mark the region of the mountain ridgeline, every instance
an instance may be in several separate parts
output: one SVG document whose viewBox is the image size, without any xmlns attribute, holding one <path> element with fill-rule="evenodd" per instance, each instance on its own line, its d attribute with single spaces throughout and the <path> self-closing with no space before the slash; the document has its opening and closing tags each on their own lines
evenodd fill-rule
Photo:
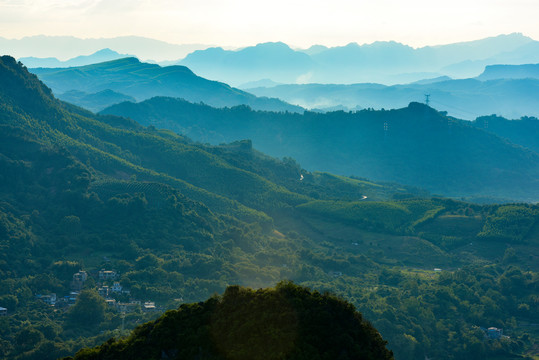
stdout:
<svg viewBox="0 0 539 360">
<path fill-rule="evenodd" d="M 444 75 L 459 78 L 476 77 L 487 65 L 498 64 L 539 63 L 539 42 L 523 35 L 514 33 L 474 41 L 416 48 L 392 41 L 381 41 L 362 45 L 355 43 L 335 47 L 315 46 L 305 50 L 293 49 L 282 43 L 265 43 L 236 50 L 225 50 L 221 48 L 211 48 L 194 51 L 177 63 L 187 66 L 201 76 L 217 79 L 238 86 L 250 82 L 265 79 L 291 84 L 319 83 L 326 84 L 343 84 L 364 83 L 401 84 Z"/>
<path fill-rule="evenodd" d="M 284 101 L 310 109 L 329 110 L 333 107 L 340 106 L 343 110 L 371 108 L 378 109 L 390 109 L 404 107 L 411 102 L 425 100 L 425 94 L 429 94 L 432 106 L 441 111 L 445 111 L 451 116 L 463 119 L 472 120 L 480 116 L 494 114 L 510 118 L 519 118 L 523 116 L 539 116 L 539 101 L 535 95 L 539 90 L 539 79 L 524 74 L 530 74 L 526 69 L 511 71 L 490 71 L 488 67 L 486 73 L 478 78 L 460 79 L 440 78 L 428 79 L 408 84 L 387 86 L 379 84 L 366 83 L 345 85 L 339 84 L 297 84 L 279 85 L 271 87 L 248 87 L 244 89 L 258 96 L 278 97 Z"/>
<path fill-rule="evenodd" d="M 155 64 L 143 63 L 135 58 L 125 58 L 96 64 L 69 68 L 37 68 L 31 70 L 62 99 L 64 94 L 74 90 L 89 94 L 93 94 L 108 90 L 132 97 L 139 101 L 155 96 L 167 96 L 184 98 L 193 102 L 202 102 L 220 107 L 246 104 L 256 109 L 282 111 L 301 111 L 300 107 L 291 105 L 277 99 L 260 98 L 241 90 L 233 88 L 226 84 L 220 82 L 207 80 L 196 75 L 185 66 L 170 66 L 162 67 Z M 66 96 L 66 100 L 72 100 L 72 98 Z"/>
<path fill-rule="evenodd" d="M 433 196 L 415 187 L 305 170 L 292 158 L 275 159 L 254 149 L 249 139 L 216 145 L 198 143 L 172 131 L 143 125 L 131 119 L 105 114 L 98 115 L 56 99 L 45 85 L 12 57 L 0 57 L 0 304 L 6 316 L 0 316 L 0 357 L 10 360 L 47 360 L 70 356 L 87 347 L 75 357 L 114 354 L 122 349 L 155 357 L 174 358 L 182 349 L 251 356 L 242 342 L 245 332 L 257 338 L 281 340 L 284 335 L 259 326 L 257 313 L 268 317 L 267 323 L 284 318 L 297 347 L 307 354 L 325 350 L 333 359 L 334 349 L 344 350 L 349 358 L 365 350 L 384 359 L 390 349 L 398 359 L 413 360 L 420 358 L 473 359 L 534 355 L 537 334 L 531 325 L 537 322 L 539 207 L 523 203 L 482 205 Z M 339 126 L 325 128 L 327 137 L 335 137 L 334 129 L 353 129 L 351 120 L 364 115 L 345 113 L 293 115 L 256 112 L 246 107 L 223 109 L 242 122 L 260 126 L 251 116 L 273 117 L 276 128 L 286 121 L 292 126 L 321 123 L 328 119 Z M 396 112 L 403 123 L 421 120 L 420 124 L 446 130 L 448 118 L 425 106 L 413 103 L 409 108 L 388 112 L 366 112 L 365 122 L 377 129 Z M 466 131 L 476 143 L 470 144 L 467 158 L 483 154 L 472 150 L 486 140 L 515 149 L 512 171 L 518 171 L 524 188 L 528 169 L 518 162 L 524 150 L 480 129 L 455 122 L 454 135 Z M 509 338 L 488 339 L 481 328 L 502 328 Z M 275 290 L 247 290 L 229 285 L 256 288 L 273 287 L 285 278 L 299 285 L 278 285 Z M 278 313 L 266 304 L 280 298 L 289 299 Z M 352 312 L 352 306 L 323 293 L 330 292 L 352 303 L 362 316 Z M 214 341 L 213 327 L 232 337 Z M 388 342 L 385 350 L 381 338 L 362 319 L 368 320 Z M 209 323 L 211 328 L 201 326 L 182 337 L 182 329 Z M 191 340 L 200 342 L 197 348 L 180 345 Z M 233 306 L 229 301 L 245 301 L 246 307 Z M 130 330 L 143 323 L 147 323 L 125 338 Z M 161 311 L 172 310 L 153 323 Z M 390 123 L 392 131 L 406 126 Z M 349 330 L 350 337 L 333 336 Z M 207 106 L 201 106 L 209 113 L 219 111 Z M 500 170 L 507 160 L 499 156 Z M 235 322 L 240 317 L 254 322 Z M 377 134 L 366 130 L 365 137 Z"/>
<path fill-rule="evenodd" d="M 463 197 L 488 197 L 532 201 L 539 200 L 539 157 L 536 138 L 532 136 L 524 139 L 529 130 L 536 130 L 539 122 L 536 118 L 519 121 L 498 120 L 513 127 L 513 131 L 499 131 L 494 134 L 485 130 L 485 121 L 480 125 L 448 117 L 423 104 L 413 103 L 403 109 L 384 111 L 331 112 L 325 114 L 310 112 L 299 114 L 262 112 L 243 107 L 220 109 L 170 98 L 154 98 L 140 103 L 122 103 L 106 109 L 102 113 L 128 117 L 146 126 L 151 125 L 184 134 L 196 140 L 215 144 L 249 138 L 257 149 L 276 157 L 292 156 L 308 169 L 362 177 L 382 181 L 395 182 L 424 188 L 434 193 Z"/>
</svg>

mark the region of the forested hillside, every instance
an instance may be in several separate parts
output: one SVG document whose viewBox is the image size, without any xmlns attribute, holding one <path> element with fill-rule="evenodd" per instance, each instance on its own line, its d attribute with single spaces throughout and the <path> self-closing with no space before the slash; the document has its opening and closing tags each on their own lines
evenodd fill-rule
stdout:
<svg viewBox="0 0 539 360">
<path fill-rule="evenodd" d="M 234 284 L 256 288 L 273 286 L 285 278 L 323 293 L 326 289 L 352 303 L 381 334 L 397 359 L 486 359 L 536 355 L 539 335 L 532 325 L 538 322 L 539 207 L 529 204 L 480 205 L 437 197 L 415 188 L 305 170 L 292 158 L 275 159 L 254 150 L 250 140 L 218 145 L 204 145 L 172 132 L 112 115 L 97 115 L 57 100 L 46 86 L 11 57 L 0 57 L 0 283 L 0 328 L 0 356 L 9 360 L 56 359 L 128 334 L 130 329 L 184 303 L 200 302 Z M 129 342 L 152 327 L 148 325 L 127 340 L 108 341 L 112 347 Z M 488 327 L 503 329 L 503 336 L 491 337 Z M 185 314 L 195 304 L 167 314 Z M 499 143 L 496 136 L 483 133 L 485 137 Z M 413 105 L 403 113 L 418 111 Z"/>
<path fill-rule="evenodd" d="M 184 134 L 198 141 L 216 144 L 243 139 L 252 139 L 255 148 L 273 156 L 292 156 L 308 169 L 362 177 L 380 181 L 390 181 L 424 188 L 434 193 L 447 196 L 521 200 L 533 202 L 539 200 L 539 155 L 531 145 L 527 150 L 521 147 L 534 143 L 532 139 L 524 139 L 535 134 L 527 129 L 539 123 L 534 117 L 524 121 L 512 121 L 513 135 L 488 131 L 482 126 L 472 126 L 471 122 L 455 119 L 422 104 L 412 103 L 405 108 L 386 111 L 365 110 L 354 112 L 339 111 L 323 114 L 308 112 L 297 114 L 254 111 L 244 106 L 227 109 L 217 109 L 176 99 L 158 97 L 137 104 L 125 102 L 106 109 L 102 113 L 126 116 L 142 124 L 165 128 Z"/>
<path fill-rule="evenodd" d="M 77 100 L 69 96 L 73 90 L 86 93 L 94 96 L 93 107 L 102 109 L 111 103 L 107 99 L 97 102 L 96 95 L 103 91 L 111 91 L 140 100 L 144 100 L 156 96 L 165 96 L 180 97 L 195 102 L 202 102 L 220 107 L 247 104 L 256 109 L 282 111 L 302 111 L 300 107 L 291 105 L 274 98 L 258 97 L 220 82 L 208 80 L 196 75 L 185 66 L 172 66 L 160 67 L 159 65 L 140 62 L 137 58 L 129 57 L 90 65 L 66 68 L 37 68 L 32 70 L 61 99 L 66 95 L 65 101 Z M 76 101 L 76 105 L 83 106 L 87 103 Z"/>
</svg>

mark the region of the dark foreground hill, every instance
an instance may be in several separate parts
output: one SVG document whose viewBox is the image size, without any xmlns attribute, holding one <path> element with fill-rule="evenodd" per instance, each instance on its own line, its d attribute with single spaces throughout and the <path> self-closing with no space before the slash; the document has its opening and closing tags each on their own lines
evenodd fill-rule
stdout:
<svg viewBox="0 0 539 360">
<path fill-rule="evenodd" d="M 203 303 L 182 305 L 178 310 L 170 310 L 158 319 L 136 328 L 128 339 L 112 339 L 97 348 L 80 350 L 74 357 L 64 359 L 85 360 L 113 359 L 118 360 L 196 359 L 270 360 L 275 359 L 339 359 L 376 360 L 393 359 L 392 353 L 385 348 L 385 342 L 377 331 L 348 303 L 330 295 L 313 292 L 290 283 L 279 283 L 276 288 L 255 291 L 237 286 L 229 286 L 222 297 L 213 297 Z"/>
<path fill-rule="evenodd" d="M 223 83 L 215 81 L 211 81 L 196 75 L 185 66 L 173 66 L 161 67 L 155 64 L 144 63 L 135 58 L 126 58 L 85 66 L 66 68 L 37 68 L 32 70 L 61 100 L 64 93 L 74 90 L 91 94 L 109 90 L 132 97 L 140 101 L 155 96 L 181 97 L 194 102 L 202 102 L 219 107 L 246 104 L 256 109 L 282 111 L 302 111 L 300 107 L 291 105 L 277 99 L 261 98 Z M 100 107 L 96 104 L 94 108 L 103 108 L 108 104 L 104 101 L 104 105 Z M 66 97 L 66 101 L 73 101 L 73 97 Z M 81 107 L 86 104 L 74 102 Z"/>
</svg>

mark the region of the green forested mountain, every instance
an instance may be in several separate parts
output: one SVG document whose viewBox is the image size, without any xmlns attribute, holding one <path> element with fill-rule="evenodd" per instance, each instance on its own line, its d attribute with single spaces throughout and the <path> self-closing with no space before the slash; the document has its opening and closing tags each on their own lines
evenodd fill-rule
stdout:
<svg viewBox="0 0 539 360">
<path fill-rule="evenodd" d="M 252 139 L 255 147 L 272 156 L 292 156 L 308 169 L 325 171 L 345 175 L 353 175 L 381 181 L 391 181 L 421 187 L 438 194 L 462 197 L 487 197 L 534 201 L 539 200 L 539 155 L 533 146 L 527 150 L 518 145 L 528 146 L 533 140 L 521 142 L 517 135 L 508 138 L 516 144 L 506 141 L 501 133 L 494 134 L 468 122 L 452 118 L 419 103 L 412 103 L 406 108 L 387 111 L 376 111 L 366 110 L 350 113 L 340 111 L 323 114 L 308 112 L 303 114 L 277 113 L 254 111 L 246 107 L 237 107 L 229 109 L 217 109 L 198 104 L 192 104 L 179 99 L 155 98 L 139 103 L 122 103 L 106 109 L 102 113 L 126 116 L 142 124 L 171 129 L 199 141 L 213 143 L 229 142 L 245 138 Z M 524 123 L 537 124 L 538 120 L 531 119 L 524 121 L 514 121 L 513 133 L 522 134 L 522 141 L 536 132 L 529 132 Z"/>
<path fill-rule="evenodd" d="M 143 126 L 131 120 L 111 115 L 96 115 L 53 98 L 51 91 L 10 56 L 0 60 L 0 289 L 0 326 L 0 356 L 9 360 L 52 359 L 75 354 L 78 349 L 103 344 L 112 350 L 146 336 L 152 325 L 143 326 L 127 340 L 106 340 L 121 337 L 137 325 L 156 318 L 161 311 L 178 308 L 182 303 L 200 302 L 234 284 L 256 288 L 272 286 L 285 278 L 321 292 L 330 291 L 352 303 L 378 329 L 397 359 L 481 359 L 536 355 L 538 332 L 531 324 L 537 323 L 539 208 L 531 204 L 479 205 L 436 197 L 410 187 L 308 171 L 289 158 L 275 159 L 254 150 L 249 140 L 219 145 L 202 145 L 170 131 Z M 215 299 L 204 305 L 187 305 L 168 315 L 168 319 L 217 303 Z M 500 328 L 507 337 L 488 338 L 488 327 Z M 319 327 L 307 327 L 316 336 L 326 333 Z M 308 310 L 306 304 L 294 302 L 294 306 Z"/>
<path fill-rule="evenodd" d="M 290 283 L 279 283 L 276 288 L 256 291 L 235 286 L 228 287 L 222 297 L 213 297 L 203 303 L 182 305 L 178 310 L 171 310 L 155 321 L 136 328 L 129 338 L 116 341 L 112 340 L 94 349 L 83 349 L 73 358 L 79 360 L 102 359 L 107 358 L 121 360 L 176 358 L 232 359 L 335 359 L 340 358 L 374 360 L 393 359 L 392 355 L 385 347 L 385 343 L 377 331 L 355 311 L 353 305 L 331 296 L 310 291 Z"/>
<path fill-rule="evenodd" d="M 106 62 L 84 66 L 65 68 L 38 68 L 30 70 L 35 74 L 62 99 L 64 93 L 74 90 L 92 94 L 107 90 L 111 90 L 134 98 L 140 101 L 155 96 L 167 96 L 184 98 L 193 102 L 202 102 L 220 107 L 246 104 L 256 109 L 282 111 L 301 111 L 300 107 L 291 105 L 277 99 L 263 98 L 258 97 L 220 82 L 208 80 L 195 75 L 192 71 L 183 66 L 173 66 L 161 67 L 155 64 L 144 63 L 135 58 L 125 58 Z M 100 107 L 100 110 L 108 105 L 105 101 Z M 80 107 L 86 104 L 76 102 Z M 66 100 L 73 100 L 73 98 L 66 98 Z"/>
</svg>

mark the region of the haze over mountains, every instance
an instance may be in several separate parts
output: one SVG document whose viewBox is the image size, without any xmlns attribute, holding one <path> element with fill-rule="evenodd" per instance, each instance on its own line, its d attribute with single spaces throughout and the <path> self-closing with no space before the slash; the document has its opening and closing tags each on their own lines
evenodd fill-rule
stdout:
<svg viewBox="0 0 539 360">
<path fill-rule="evenodd" d="M 126 334 L 125 330 L 156 316 L 135 309 L 124 314 L 105 303 L 97 288 L 104 284 L 97 275 L 102 268 L 120 271 L 118 280 L 136 301 L 153 300 L 162 310 L 176 308 L 181 304 L 200 315 L 204 313 L 200 301 L 234 283 L 259 288 L 286 278 L 323 292 L 329 290 L 348 298 L 380 332 L 397 358 L 407 360 L 429 357 L 452 360 L 533 355 L 536 336 L 526 324 L 539 318 L 536 306 L 539 226 L 539 207 L 530 204 L 478 205 L 429 195 L 414 188 L 305 170 L 290 157 L 280 160 L 257 152 L 248 140 L 215 146 L 197 143 L 171 131 L 147 127 L 124 117 L 94 114 L 56 99 L 48 88 L 11 57 L 0 57 L 0 254 L 0 302 L 10 313 L 0 318 L 0 355 L 8 360 L 53 359 L 75 353 L 82 346 L 98 346 L 105 352 L 127 344 L 139 346 L 137 355 L 152 350 L 148 358 L 164 358 L 163 354 L 177 354 L 174 342 L 146 341 L 156 322 L 139 327 L 128 340 L 107 340 Z M 276 127 L 294 136 L 313 136 L 313 145 L 319 147 L 322 161 L 324 149 L 367 144 L 370 137 L 382 151 L 385 122 L 390 126 L 386 144 L 406 143 L 410 152 L 425 158 L 434 171 L 437 146 L 453 149 L 465 173 L 471 165 L 484 166 L 487 175 L 514 173 L 525 192 L 538 156 L 467 123 L 454 122 L 422 104 L 411 104 L 408 108 L 394 111 L 367 111 L 362 113 L 296 114 L 261 112 Z M 88 278 L 77 300 L 52 307 L 36 295 L 70 293 L 75 272 L 87 271 Z M 232 113 L 237 122 L 258 128 L 261 122 L 252 121 L 249 107 L 215 110 L 206 106 L 205 112 Z M 484 326 L 511 329 L 511 337 L 502 341 L 485 341 Z M 175 339 L 173 329 L 184 329 L 188 323 L 162 320 L 162 339 Z M 305 326 L 308 335 L 327 334 L 325 326 Z M 334 315 L 314 310 L 316 317 L 306 316 L 307 321 L 323 316 L 325 325 Z M 298 316 L 310 308 L 304 301 L 294 301 Z M 415 133 L 424 134 L 427 152 L 415 141 Z M 345 128 L 353 135 L 341 142 L 338 135 Z M 125 294 L 112 295 L 117 302 L 130 301 Z M 355 125 L 368 124 L 362 134 L 353 132 Z M 442 136 L 451 130 L 460 143 Z M 206 323 L 207 317 L 193 316 L 190 321 Z M 387 162 L 405 168 L 385 153 Z M 230 118 L 222 117 L 221 126 L 231 125 Z M 290 285 L 292 294 L 307 292 Z M 198 358 L 200 346 L 195 346 L 193 358 Z M 291 324 L 285 308 L 282 319 Z M 462 141 L 461 133 L 471 136 L 469 141 Z M 92 355 L 92 350 L 85 350 L 79 356 Z M 447 180 L 461 182 L 462 175 Z M 338 344 L 348 339 L 336 335 Z M 206 304 L 218 304 L 214 296 Z M 208 341 L 203 331 L 199 340 Z"/>
<path fill-rule="evenodd" d="M 409 46 L 394 42 L 377 42 L 370 44 L 360 45 L 353 43 L 344 46 L 329 48 L 321 46 L 316 46 L 306 50 L 294 50 L 284 43 L 266 43 L 238 50 L 224 50 L 220 47 L 194 51 L 179 63 L 187 66 L 201 76 L 226 82 L 236 86 L 249 82 L 266 79 L 289 84 L 317 83 L 346 84 L 372 82 L 390 85 L 409 82 L 446 75 L 453 77 L 462 78 L 477 76 L 488 64 L 514 64 L 539 63 L 539 42 L 520 34 L 510 34 L 474 41 L 445 45 L 431 46 L 415 49 Z"/>
<path fill-rule="evenodd" d="M 351 44 L 333 48 L 317 45 L 305 50 L 295 50 L 283 43 L 265 43 L 233 51 L 215 47 L 191 52 L 180 62 L 199 76 L 241 86 L 244 90 L 257 96 L 277 98 L 290 105 L 275 100 L 255 101 L 251 95 L 235 89 L 236 94 L 222 100 L 208 93 L 204 95 L 171 89 L 171 82 L 154 79 L 151 92 L 143 77 L 133 76 L 112 63 L 99 65 L 103 72 L 109 65 L 117 81 L 122 73 L 121 82 L 137 82 L 136 87 L 146 87 L 146 96 L 133 89 L 126 90 L 117 84 L 105 85 L 108 80 L 95 80 L 99 85 L 81 82 L 79 70 L 88 75 L 87 69 L 60 70 L 60 67 L 77 67 L 85 64 L 117 59 L 124 56 L 114 50 L 103 49 L 91 55 L 80 56 L 63 61 L 52 58 L 19 58 L 29 67 L 58 67 L 57 71 L 42 69 L 35 71 L 54 91 L 61 98 L 94 111 L 99 111 L 120 101 L 141 100 L 154 96 L 166 96 L 183 97 L 191 101 L 201 101 L 216 106 L 231 106 L 245 103 L 256 109 L 284 111 L 300 111 L 304 108 L 324 111 L 393 108 L 405 107 L 411 102 L 424 101 L 427 93 L 433 107 L 457 118 L 472 120 L 480 116 L 495 114 L 508 118 L 539 115 L 539 98 L 533 95 L 538 91 L 539 82 L 536 62 L 539 62 L 539 49 L 538 42 L 521 34 L 509 34 L 475 41 L 415 49 L 395 42 L 378 42 L 366 45 Z M 157 50 L 174 48 L 171 44 L 155 43 L 147 39 L 127 38 L 92 40 L 41 37 L 12 40 L 9 44 L 23 47 L 38 40 L 57 44 L 72 43 L 80 47 L 120 43 L 140 58 L 140 49 L 149 44 L 154 44 Z M 363 81 L 386 83 L 408 83 L 404 85 L 389 85 L 356 82 Z M 102 96 L 105 90 L 112 91 L 111 96 Z M 453 79 L 447 75 L 470 79 Z"/>
<path fill-rule="evenodd" d="M 8 39 L 0 37 L 0 47 L 4 54 L 9 54 L 17 58 L 26 57 L 46 58 L 50 57 L 54 57 L 61 60 L 73 58 L 82 55 L 88 55 L 107 48 L 125 54 L 133 54 L 141 59 L 148 60 L 160 61 L 181 59 L 189 53 L 198 49 L 205 49 L 209 45 L 197 44 L 185 44 L 181 45 L 173 44 L 158 40 L 137 36 L 126 36 L 110 38 L 88 39 L 83 39 L 70 36 L 53 36 L 37 35 L 15 39 Z"/>
<path fill-rule="evenodd" d="M 437 109 L 457 118 L 472 120 L 479 116 L 495 114 L 516 120 L 523 116 L 539 116 L 539 97 L 535 94 L 539 93 L 539 78 L 534 77 L 533 69 L 538 65 L 516 65 L 509 68 L 498 66 L 488 69 L 478 78 L 455 80 L 440 78 L 402 85 L 389 86 L 370 83 L 345 85 L 339 84 L 294 84 L 266 87 L 246 88 L 247 91 L 258 96 L 278 97 L 284 101 L 309 109 L 330 110 L 337 107 L 345 110 L 361 108 L 388 109 L 403 107 L 412 101 L 425 102 L 425 95 L 429 95 L 430 104 Z"/>
<path fill-rule="evenodd" d="M 98 63 L 124 58 L 133 56 L 125 54 L 120 54 L 115 51 L 106 48 L 89 55 L 82 55 L 63 61 L 61 61 L 53 57 L 46 58 L 26 57 L 19 58 L 18 60 L 25 64 L 28 68 L 36 68 L 41 67 L 48 68 L 71 67 L 83 66 Z"/>
<path fill-rule="evenodd" d="M 94 110 L 99 110 L 109 105 L 114 98 L 101 97 L 98 93 L 109 90 L 115 92 L 119 97 L 124 96 L 132 97 L 139 101 L 155 96 L 167 96 L 183 98 L 193 102 L 204 102 L 218 107 L 245 104 L 255 109 L 283 111 L 302 111 L 302 108 L 288 104 L 278 99 L 260 98 L 241 90 L 233 88 L 226 84 L 201 78 L 184 66 L 173 66 L 161 67 L 155 64 L 144 63 L 135 58 L 124 58 L 103 63 L 71 68 L 39 68 L 31 70 L 36 74 L 61 98 L 66 94 L 65 100 L 73 100 L 73 90 L 78 92 L 78 97 L 93 96 L 90 108 Z M 75 102 L 81 106 L 86 105 L 82 102 Z"/>
</svg>

